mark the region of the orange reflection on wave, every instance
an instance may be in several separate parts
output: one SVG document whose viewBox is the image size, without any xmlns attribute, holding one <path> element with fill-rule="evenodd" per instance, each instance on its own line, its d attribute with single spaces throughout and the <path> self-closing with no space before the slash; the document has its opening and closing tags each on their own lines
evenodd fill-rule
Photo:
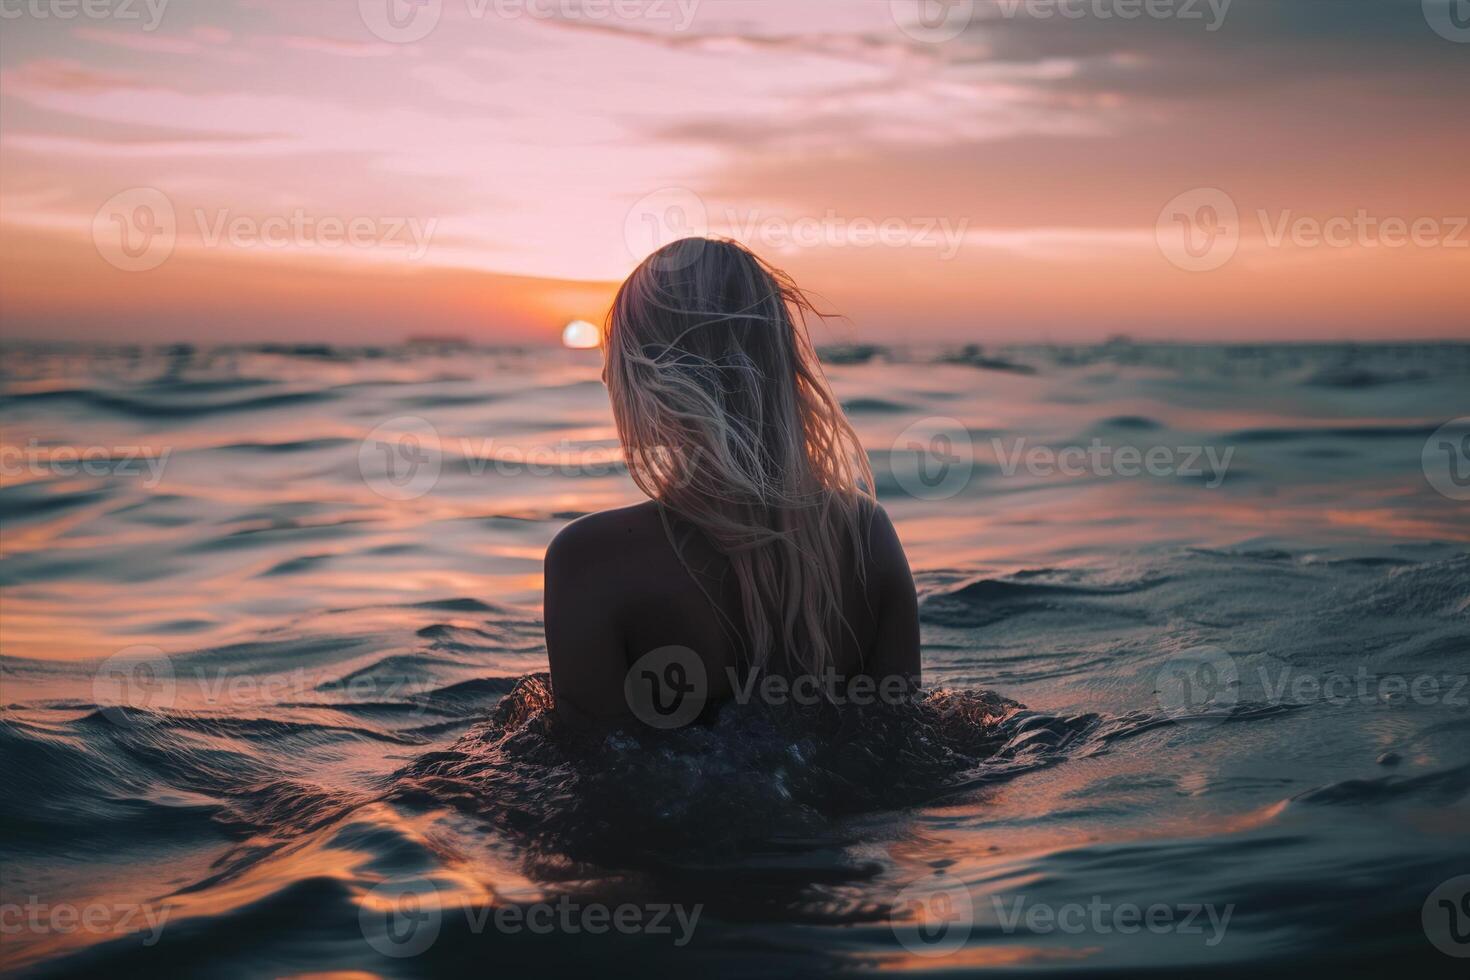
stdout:
<svg viewBox="0 0 1470 980">
<path fill-rule="evenodd" d="M 1094 946 L 1071 949 L 1049 949 L 1021 946 L 971 946 L 940 956 L 915 953 L 885 954 L 859 957 L 861 962 L 884 972 L 916 972 L 949 971 L 964 968 L 989 968 L 1086 959 L 1100 952 L 1102 947 Z"/>
<path fill-rule="evenodd" d="M 1444 521 L 1437 521 L 1424 514 L 1408 514 L 1398 511 L 1329 509 L 1322 512 L 1324 520 L 1331 525 L 1368 529 L 1378 534 L 1408 538 L 1423 538 L 1470 542 L 1470 526 L 1465 523 L 1460 515 L 1453 512 L 1446 513 Z"/>
</svg>

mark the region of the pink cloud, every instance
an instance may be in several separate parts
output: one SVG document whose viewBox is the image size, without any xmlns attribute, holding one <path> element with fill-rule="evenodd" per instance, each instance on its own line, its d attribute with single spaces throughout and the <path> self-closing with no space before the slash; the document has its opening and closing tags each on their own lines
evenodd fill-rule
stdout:
<svg viewBox="0 0 1470 980">
<path fill-rule="evenodd" d="M 293 49 L 344 57 L 362 58 L 392 56 L 400 50 L 393 45 L 382 42 L 361 42 L 322 37 L 297 35 L 285 35 L 278 39 L 286 46 Z"/>
<path fill-rule="evenodd" d="M 196 27 L 186 35 L 166 35 L 118 30 L 107 30 L 90 27 L 78 27 L 72 31 L 74 36 L 92 42 L 141 52 L 186 55 L 199 53 L 207 47 L 226 44 L 233 39 L 233 34 L 227 30 L 211 27 Z"/>
</svg>

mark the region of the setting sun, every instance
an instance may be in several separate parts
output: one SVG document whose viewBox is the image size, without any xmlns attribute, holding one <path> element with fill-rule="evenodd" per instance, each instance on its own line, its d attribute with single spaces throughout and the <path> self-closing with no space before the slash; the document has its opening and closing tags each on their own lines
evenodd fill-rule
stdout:
<svg viewBox="0 0 1470 980">
<path fill-rule="evenodd" d="M 598 347 L 601 339 L 599 329 L 593 324 L 587 321 L 578 319 L 570 322 L 564 327 L 562 334 L 562 341 L 564 346 L 571 349 L 592 349 Z"/>
</svg>

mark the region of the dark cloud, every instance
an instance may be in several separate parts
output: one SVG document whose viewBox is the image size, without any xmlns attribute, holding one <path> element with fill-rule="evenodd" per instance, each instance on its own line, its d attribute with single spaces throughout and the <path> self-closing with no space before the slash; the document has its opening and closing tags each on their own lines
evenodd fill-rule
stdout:
<svg viewBox="0 0 1470 980">
<path fill-rule="evenodd" d="M 1046 83 L 1058 88 L 1105 89 L 1166 99 L 1256 90 L 1332 77 L 1378 80 L 1401 88 L 1466 70 L 1466 51 L 1436 35 L 1427 24 L 1420 0 L 1236 0 L 1212 10 L 1209 0 L 1176 0 L 1173 9 L 1195 12 L 1200 19 L 1141 17 L 1132 20 L 1096 16 L 1068 17 L 1000 16 L 1002 0 L 994 0 L 958 42 L 966 48 L 959 61 L 984 64 L 1037 62 L 1050 58 L 1076 58 L 1082 69 L 1075 76 Z M 1063 0 L 1074 5 L 1066 9 L 1089 11 L 1097 0 Z M 1222 9 L 1216 31 L 1206 29 Z M 1047 10 L 1022 4 L 1017 10 Z M 1114 9 L 1113 0 L 1103 0 L 1105 9 Z"/>
</svg>

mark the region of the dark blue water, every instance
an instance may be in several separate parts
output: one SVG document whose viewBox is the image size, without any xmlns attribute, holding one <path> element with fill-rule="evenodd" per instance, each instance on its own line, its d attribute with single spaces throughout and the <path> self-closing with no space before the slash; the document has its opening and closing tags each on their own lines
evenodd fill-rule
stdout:
<svg viewBox="0 0 1470 980">
<path fill-rule="evenodd" d="M 636 498 L 617 455 L 595 353 L 387 350 L 5 350 L 0 410 L 4 431 L 0 764 L 0 932 L 6 970 L 26 975 L 533 974 L 779 976 L 896 970 L 941 975 L 1286 975 L 1315 964 L 1344 973 L 1463 976 L 1470 936 L 1470 805 L 1470 522 L 1455 479 L 1456 419 L 1470 413 L 1470 348 L 1149 348 L 839 352 L 829 369 L 867 447 L 920 584 L 927 694 L 917 703 L 844 711 L 729 705 L 712 726 L 591 738 L 558 727 L 541 677 L 540 554 L 569 517 Z"/>
</svg>

